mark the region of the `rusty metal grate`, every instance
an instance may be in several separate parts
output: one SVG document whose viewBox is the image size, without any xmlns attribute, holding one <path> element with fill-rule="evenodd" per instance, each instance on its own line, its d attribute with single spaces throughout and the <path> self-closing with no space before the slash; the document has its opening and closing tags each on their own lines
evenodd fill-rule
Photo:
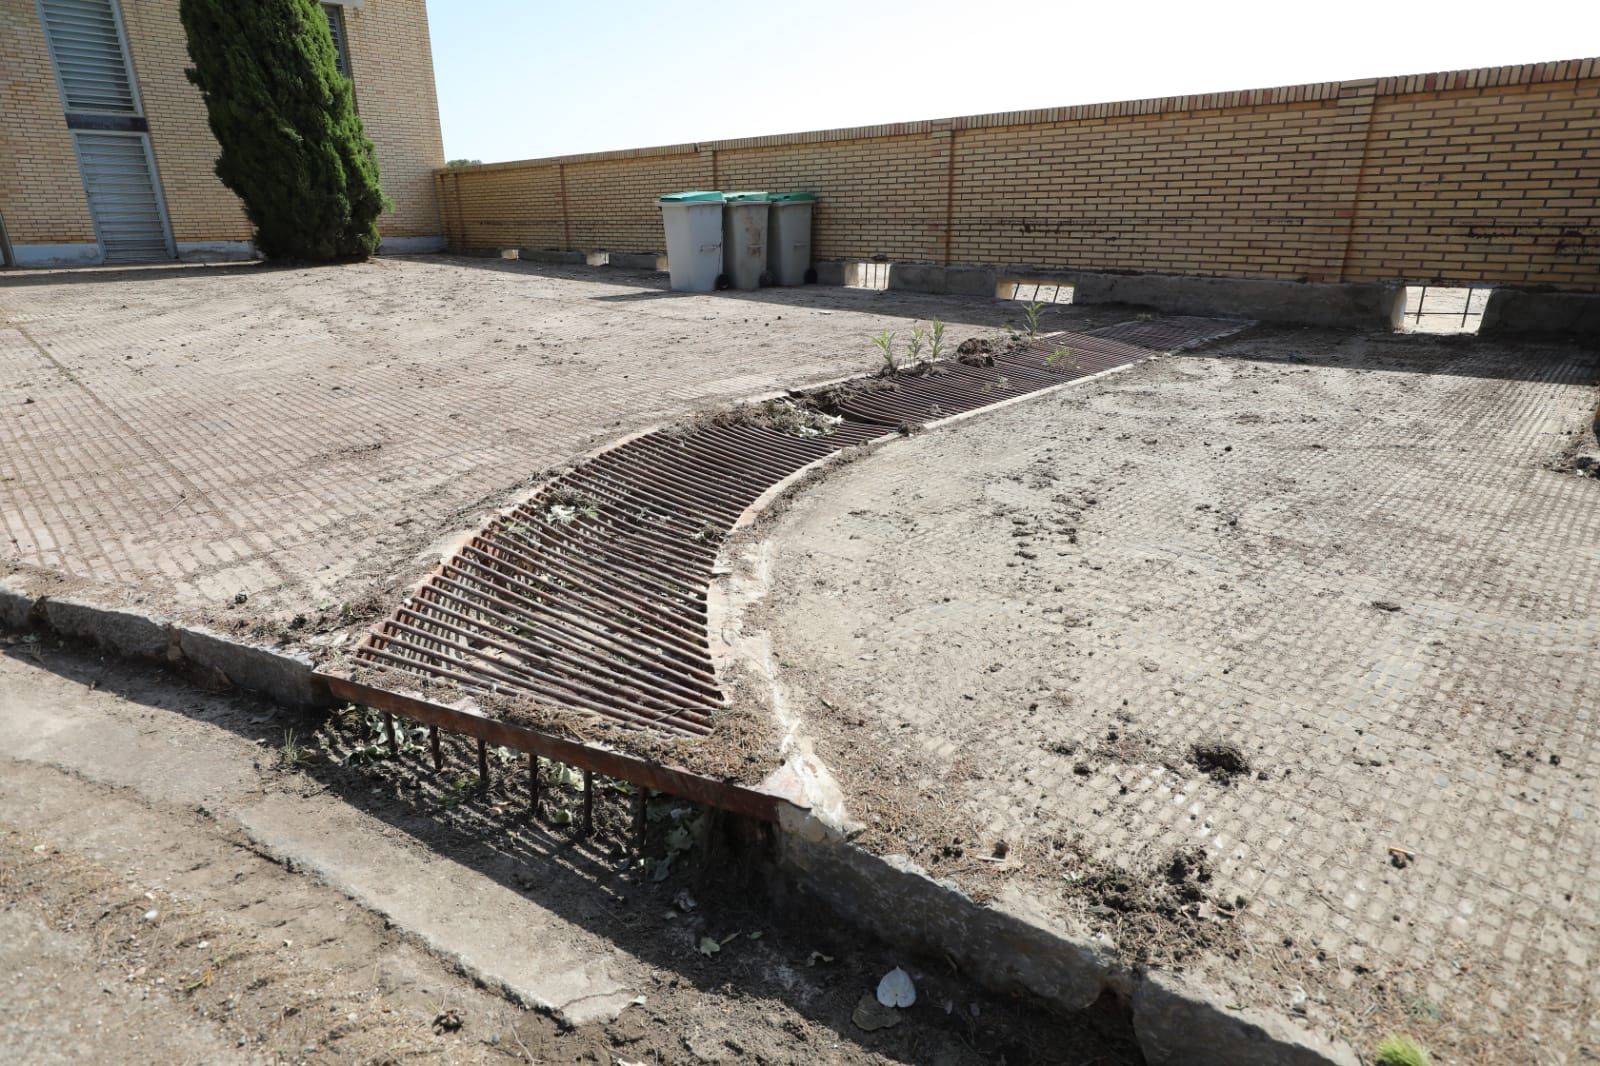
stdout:
<svg viewBox="0 0 1600 1066">
<path fill-rule="evenodd" d="M 1239 333 L 1255 325 L 1255 321 L 1189 316 L 1162 316 L 1164 317 L 1126 322 L 1092 331 L 1094 335 L 1165 352 L 1178 352 L 1210 343 Z"/>
<path fill-rule="evenodd" d="M 491 693 L 586 713 L 597 723 L 671 736 L 706 736 L 724 699 L 714 671 L 707 636 L 707 597 L 720 542 L 764 492 L 822 458 L 906 429 L 1147 359 L 1158 351 L 1127 341 L 1130 336 L 1186 340 L 1218 325 L 1217 320 L 1183 320 L 1179 324 L 1129 323 L 1134 329 L 1048 335 L 994 357 L 990 366 L 945 362 L 930 371 L 888 379 L 864 378 L 792 400 L 839 417 L 826 435 L 804 435 L 749 416 L 710 420 L 633 438 L 559 476 L 526 502 L 490 521 L 367 634 L 352 658 L 361 680 L 335 670 L 327 674 L 338 692 L 481 737 L 680 792 L 703 786 L 680 773 L 405 694 L 420 679 L 471 693 Z"/>
<path fill-rule="evenodd" d="M 616 725 L 681 735 L 704 735 L 723 700 L 714 676 L 706 637 L 706 598 L 719 542 L 765 490 L 820 458 L 884 434 L 883 428 L 844 423 L 827 437 L 803 438 L 758 425 L 710 423 L 684 430 L 652 432 L 605 452 L 550 483 L 537 496 L 489 522 L 368 635 L 354 657 L 360 665 L 401 670 L 475 689 L 588 712 Z"/>
</svg>

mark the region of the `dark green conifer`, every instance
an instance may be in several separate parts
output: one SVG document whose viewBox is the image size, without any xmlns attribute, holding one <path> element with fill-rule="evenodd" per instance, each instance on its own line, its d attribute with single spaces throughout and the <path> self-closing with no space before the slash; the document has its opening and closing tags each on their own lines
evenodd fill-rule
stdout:
<svg viewBox="0 0 1600 1066">
<path fill-rule="evenodd" d="M 268 258 L 331 260 L 366 257 L 378 248 L 377 218 L 389 204 L 382 192 L 373 147 L 356 112 L 351 82 L 337 70 L 335 48 L 326 17 L 315 0 L 181 0 L 180 9 L 193 67 L 186 72 L 204 97 L 211 128 L 221 148 L 215 174 L 242 199 L 259 251 Z"/>
</svg>

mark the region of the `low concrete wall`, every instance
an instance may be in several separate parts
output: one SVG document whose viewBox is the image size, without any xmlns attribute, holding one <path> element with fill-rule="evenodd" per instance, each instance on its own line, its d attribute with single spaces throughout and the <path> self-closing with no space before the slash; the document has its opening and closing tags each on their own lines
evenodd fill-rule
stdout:
<svg viewBox="0 0 1600 1066">
<path fill-rule="evenodd" d="M 378 255 L 399 255 L 437 253 L 445 250 L 445 238 L 441 235 L 423 236 L 389 237 L 381 239 Z"/>
<path fill-rule="evenodd" d="M 1508 337 L 1525 336 L 1566 337 L 1579 336 L 1589 337 L 1600 336 L 1600 296 L 1565 292 L 1542 292 L 1495 288 L 1490 294 L 1480 325 L 1479 335 Z"/>
<path fill-rule="evenodd" d="M 201 241 L 177 242 L 176 246 L 178 259 L 187 262 L 226 262 L 255 260 L 261 258 L 252 241 Z"/>
<path fill-rule="evenodd" d="M 1165 313 L 1237 315 L 1267 322 L 1280 322 L 1340 328 L 1392 330 L 1398 326 L 1403 308 L 1403 286 L 1397 283 L 1334 284 L 1164 275 L 1120 275 L 1085 273 L 1070 275 L 1074 290 L 1073 303 L 1088 304 L 1118 303 L 1145 306 Z"/>
<path fill-rule="evenodd" d="M 846 918 L 893 945 L 927 958 L 951 961 L 980 985 L 1003 994 L 1025 994 L 1063 1012 L 1082 1011 L 1110 991 L 1127 1007 L 1136 1039 L 1149 1066 L 1359 1066 L 1359 1058 L 1348 1045 L 1330 1041 L 1283 1018 L 1230 1006 L 1231 996 L 1169 973 L 1121 970 L 1103 945 L 1076 938 L 1030 907 L 1025 894 L 1008 891 L 991 903 L 979 904 L 953 884 L 934 880 L 907 858 L 877 856 L 848 842 L 811 815 L 793 808 L 783 811 L 775 845 L 778 871 Z"/>
<path fill-rule="evenodd" d="M 21 268 L 45 268 L 98 265 L 104 260 L 99 244 L 12 244 L 13 266 Z"/>
<path fill-rule="evenodd" d="M 608 265 L 619 268 L 636 270 L 657 271 L 665 270 L 665 256 L 659 256 L 655 253 L 628 253 L 610 252 L 608 261 Z"/>
<path fill-rule="evenodd" d="M 893 262 L 889 269 L 890 290 L 994 296 L 1001 278 L 1015 278 L 1073 286 L 1075 304 L 1126 304 L 1147 307 L 1166 313 L 1240 316 L 1256 320 L 1343 328 L 1391 330 L 1397 327 L 1403 306 L 1403 285 L 1386 283 L 1340 284 L 1148 274 L 1114 274 L 1036 269 L 1025 266 L 998 268 Z"/>
<path fill-rule="evenodd" d="M 560 251 L 522 247 L 518 249 L 519 258 L 528 261 L 559 265 L 587 265 L 589 253 L 582 251 Z"/>
<path fill-rule="evenodd" d="M 194 669 L 242 689 L 261 694 L 281 704 L 298 707 L 325 706 L 332 702 L 326 685 L 314 675 L 315 664 L 307 655 L 249 643 L 199 627 L 182 625 L 165 618 L 67 597 L 35 596 L 17 579 L 0 580 L 0 629 L 36 629 L 87 642 L 124 657 Z"/>
</svg>

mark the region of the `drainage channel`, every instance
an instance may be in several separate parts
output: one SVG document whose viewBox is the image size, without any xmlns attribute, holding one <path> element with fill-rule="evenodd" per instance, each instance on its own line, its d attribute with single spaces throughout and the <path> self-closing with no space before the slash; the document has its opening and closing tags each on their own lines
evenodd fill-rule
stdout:
<svg viewBox="0 0 1600 1066">
<path fill-rule="evenodd" d="M 706 739 L 727 700 L 716 679 L 708 641 L 707 600 L 720 543 L 765 492 L 800 471 L 841 451 L 1152 357 L 1163 351 L 1132 340 L 1161 343 L 1168 352 L 1228 335 L 1251 324 L 1211 319 L 1127 323 L 1088 333 L 1057 333 L 993 353 L 850 382 L 791 398 L 781 411 L 810 413 L 798 421 L 727 416 L 648 433 L 613 447 L 554 479 L 528 500 L 492 519 L 431 573 L 392 613 L 369 630 L 348 663 L 319 670 L 336 697 L 384 711 L 389 744 L 399 754 L 395 714 L 428 725 L 435 769 L 441 768 L 440 729 L 476 738 L 479 789 L 488 788 L 488 744 L 506 747 L 526 755 L 530 793 L 537 804 L 540 757 L 576 767 L 585 773 L 585 829 L 592 825 L 591 776 L 597 773 L 632 783 L 636 822 L 651 790 L 766 821 L 776 821 L 780 798 L 763 790 L 709 778 L 632 753 L 602 738 L 635 732 L 655 738 Z M 484 713 L 479 704 L 505 699 L 579 717 L 582 740 Z"/>
</svg>

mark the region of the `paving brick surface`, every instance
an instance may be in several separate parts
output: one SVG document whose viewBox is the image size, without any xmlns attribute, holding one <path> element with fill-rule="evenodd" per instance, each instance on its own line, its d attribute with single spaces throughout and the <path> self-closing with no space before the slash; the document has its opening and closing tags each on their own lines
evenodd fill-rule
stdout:
<svg viewBox="0 0 1600 1066">
<path fill-rule="evenodd" d="M 1173 357 L 873 453 L 799 498 L 772 541 L 774 589 L 764 610 L 785 682 L 869 827 L 884 809 L 959 809 L 984 852 L 1006 840 L 1028 890 L 1089 933 L 1106 929 L 1092 902 L 1060 888 L 1074 874 L 1044 842 L 1076 838 L 1090 859 L 1136 868 L 1184 846 L 1203 845 L 1216 870 L 1211 899 L 1247 903 L 1233 919 L 1243 947 L 1187 962 L 1242 1003 L 1297 1014 L 1368 1051 L 1388 1027 L 1420 1033 L 1451 1062 L 1568 1063 L 1600 1056 L 1600 702 L 1600 481 L 1554 467 L 1587 430 L 1600 366 L 1589 349 L 1504 347 L 1469 340 L 1261 331 L 1197 355 Z M 1195 745 L 1236 744 L 1250 772 L 1219 782 L 1193 763 Z M 935 861 L 938 841 L 912 831 L 874 845 Z"/>
<path fill-rule="evenodd" d="M 496 260 L 423 257 L 308 270 L 251 266 L 12 274 L 0 279 L 0 561 L 104 599 L 193 615 L 236 629 L 391 593 L 416 575 L 439 539 L 477 524 L 480 512 L 541 470 L 623 435 L 709 405 L 856 371 L 871 364 L 870 334 L 941 316 L 951 322 L 952 344 L 982 325 L 1021 317 L 1016 304 L 813 287 L 746 294 L 680 295 L 663 292 L 662 275 L 544 268 Z M 1046 313 L 1093 324 L 1095 315 L 1064 310 Z"/>
</svg>

